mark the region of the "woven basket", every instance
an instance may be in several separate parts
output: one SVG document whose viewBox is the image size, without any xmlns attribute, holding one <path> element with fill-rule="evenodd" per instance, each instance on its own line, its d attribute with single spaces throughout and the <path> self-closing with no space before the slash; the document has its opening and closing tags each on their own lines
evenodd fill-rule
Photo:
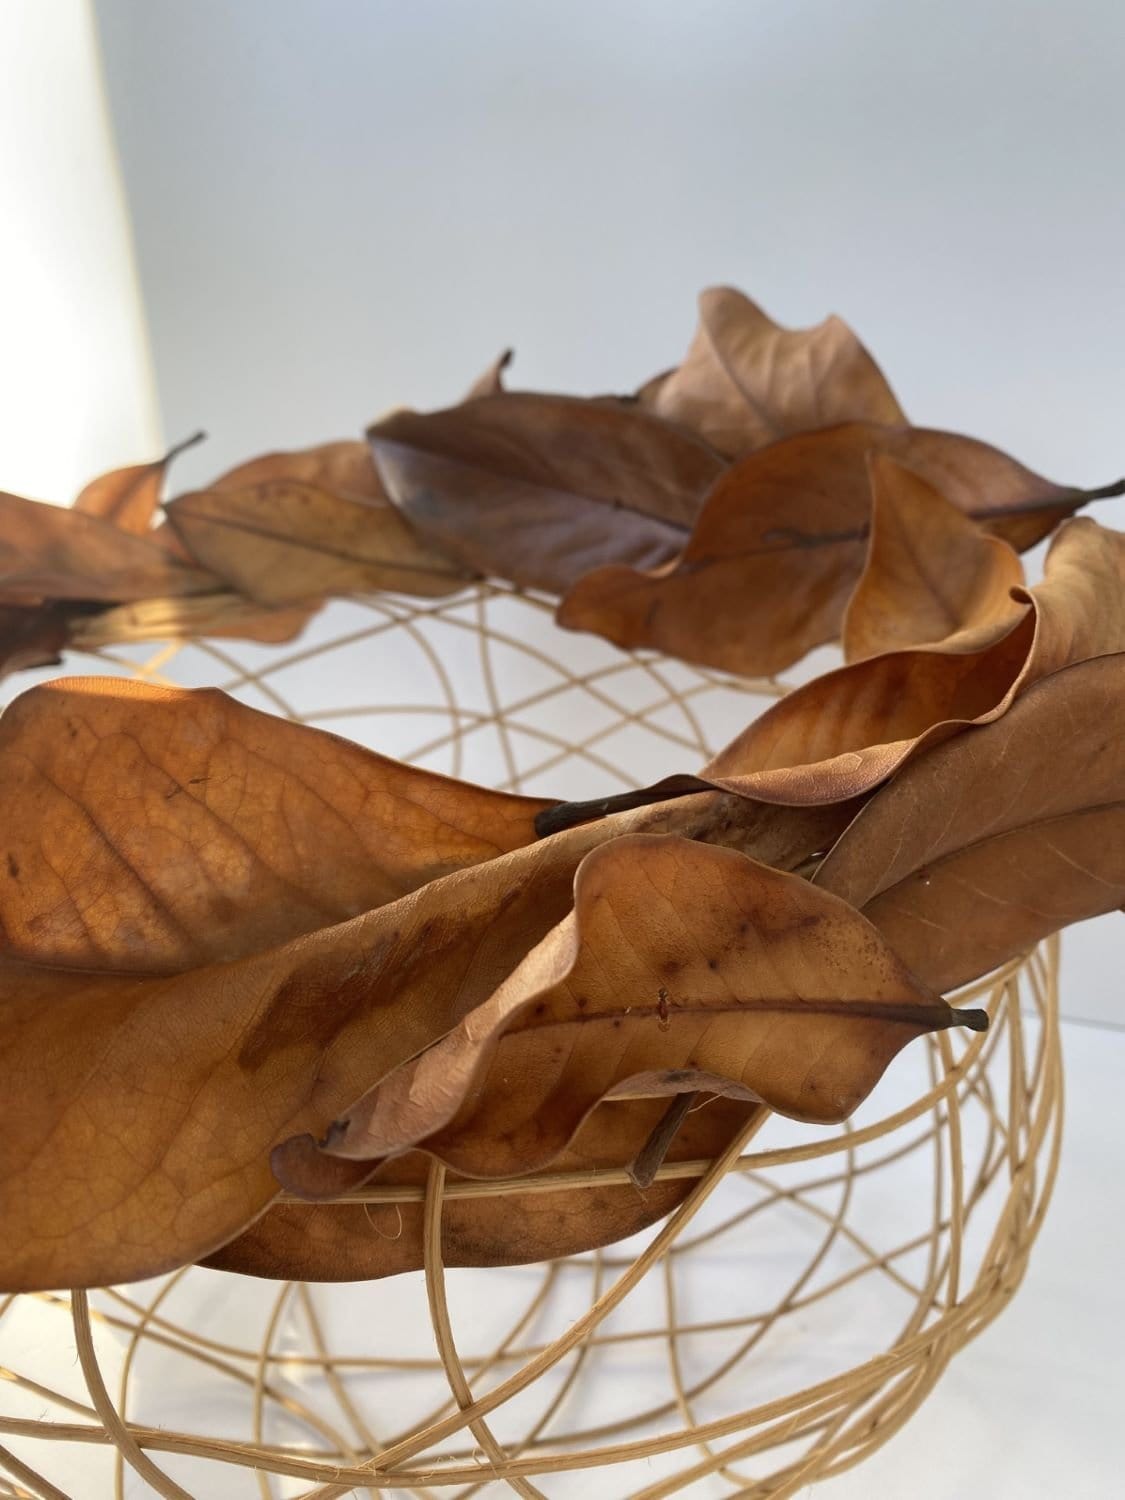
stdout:
<svg viewBox="0 0 1125 1500">
<path fill-rule="evenodd" d="M 404 1200 L 424 1201 L 426 1271 L 381 1282 L 326 1287 L 262 1282 L 197 1268 L 119 1291 L 0 1299 L 1 1495 L 96 1500 L 103 1496 L 277 1497 L 490 1495 L 643 1497 L 740 1495 L 777 1500 L 858 1462 L 906 1423 L 957 1351 L 988 1324 L 1018 1288 L 1051 1193 L 1063 1110 L 1057 1003 L 1056 941 L 971 987 L 993 1019 L 986 1036 L 941 1032 L 907 1048 L 861 1111 L 842 1130 L 809 1129 L 769 1115 L 717 1161 L 677 1163 L 660 1170 L 694 1182 L 679 1210 L 652 1231 L 609 1249 L 524 1268 L 445 1271 L 440 1257 L 442 1207 L 451 1195 L 513 1192 L 513 1183 L 449 1183 L 436 1165 L 425 1188 L 370 1188 L 349 1196 L 365 1203 L 373 1234 L 395 1235 Z M 433 604 L 389 598 L 330 605 L 290 648 L 204 642 L 68 659 L 67 671 L 128 671 L 152 681 L 220 685 L 251 704 L 340 732 L 407 761 L 510 789 L 586 798 L 696 766 L 784 688 L 776 682 L 745 683 L 556 630 L 545 602 L 510 589 L 484 586 Z M 545 1173 L 534 1182 L 588 1192 L 592 1178 Z"/>
</svg>

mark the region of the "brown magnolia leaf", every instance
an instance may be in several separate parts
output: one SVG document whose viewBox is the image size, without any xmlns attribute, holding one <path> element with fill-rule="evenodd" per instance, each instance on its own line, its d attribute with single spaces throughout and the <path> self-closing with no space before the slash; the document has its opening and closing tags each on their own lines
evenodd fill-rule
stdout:
<svg viewBox="0 0 1125 1500">
<path fill-rule="evenodd" d="M 36 604 L 43 600 L 108 601 L 112 604 L 154 596 L 181 596 L 214 590 L 217 581 L 202 569 L 180 562 L 146 536 L 135 536 L 102 518 L 0 492 L 0 604 Z"/>
<path fill-rule="evenodd" d="M 418 537 L 396 507 L 383 497 L 357 497 L 293 479 L 275 479 L 240 488 L 226 487 L 181 495 L 166 506 L 167 519 L 190 552 L 233 589 L 264 606 L 288 605 L 328 596 L 391 591 L 427 596 L 445 595 L 463 589 L 470 574 Z"/>
<path fill-rule="evenodd" d="M 467 1176 L 504 1177 L 545 1167 L 563 1150 L 588 1114 L 605 1098 L 703 1090 L 759 1102 L 795 1118 L 822 1123 L 842 1121 L 863 1100 L 902 1045 L 920 1034 L 961 1022 L 980 1028 L 987 1023 L 981 1012 L 956 1012 L 915 981 L 867 922 L 840 900 L 826 900 L 808 883 L 732 852 L 676 837 L 618 838 L 586 857 L 575 884 L 575 911 L 542 941 L 485 1004 L 471 1011 L 451 1034 L 384 1080 L 328 1135 L 327 1154 L 371 1159 L 419 1146 Z"/>
<path fill-rule="evenodd" d="M 856 423 L 791 437 L 751 454 L 730 467 L 711 490 L 682 556 L 658 567 L 615 563 L 588 573 L 570 588 L 557 611 L 560 625 L 595 632 L 626 648 L 650 647 L 672 656 L 748 676 L 773 675 L 839 634 L 848 598 L 864 566 L 871 499 L 866 460 L 872 451 L 898 459 L 986 529 L 1021 548 L 1033 544 L 1082 503 L 1119 490 L 1068 491 L 1036 475 L 994 448 L 964 436 L 930 430 Z"/>
<path fill-rule="evenodd" d="M 682 366 L 640 389 L 639 398 L 660 415 L 696 430 L 722 453 L 734 457 L 792 434 L 854 421 L 867 421 L 897 426 L 906 419 L 883 374 L 851 329 L 835 315 L 811 329 L 791 330 L 780 327 L 740 291 L 723 286 L 706 289 L 699 297 L 700 325 Z"/>
<path fill-rule="evenodd" d="M 291 789 L 279 731 L 312 732 L 267 721 L 264 746 L 220 743 L 211 757 L 207 715 L 166 727 L 159 746 L 100 722 L 95 705 L 85 704 L 75 725 L 55 714 L 53 747 L 39 749 L 53 776 L 70 769 L 56 796 L 35 780 L 35 754 L 25 768 L 25 796 L 38 799 L 39 834 L 0 854 L 4 886 L 39 886 L 41 923 L 17 892 L 5 888 L 8 941 L 26 958 L 0 958 L 0 1054 L 5 1060 L 4 1114 L 0 1123 L 0 1287 L 13 1290 L 133 1280 L 208 1255 L 261 1214 L 277 1193 L 268 1153 L 295 1134 L 322 1138 L 330 1123 L 381 1078 L 444 1034 L 490 995 L 526 953 L 571 909 L 574 873 L 585 854 L 607 839 L 653 825 L 734 843 L 736 800 L 710 793 L 583 827 L 453 872 L 347 922 L 338 918 L 355 892 L 332 886 L 341 839 L 370 838 L 379 871 L 367 875 L 357 850 L 355 879 L 423 879 L 444 812 L 411 800 L 387 762 L 391 797 L 367 797 L 334 770 L 336 748 L 311 755 L 295 747 L 300 784 Z M 746 843 L 767 853 L 794 845 L 787 808 L 769 818 L 751 806 Z M 223 824 L 254 839 L 256 815 L 265 841 L 275 832 L 280 876 L 223 836 Z M 22 710 L 30 742 L 42 737 L 27 700 L 51 714 L 41 689 L 17 702 L 0 723 L 12 739 Z M 275 923 L 304 936 L 254 953 L 270 921 L 260 908 L 273 900 L 283 908 Z M 144 952 L 167 964 L 198 964 L 171 975 L 120 971 Z M 226 950 L 247 956 L 214 963 L 212 923 L 226 924 Z M 335 798 L 350 817 L 312 808 L 316 797 Z M 332 925 L 308 932 L 314 902 Z M 183 695 L 215 709 L 219 694 Z M 472 845 L 449 818 L 448 840 Z M 498 799 L 495 806 L 536 806 L 528 799 Z M 497 844 L 497 817 L 489 816 L 486 836 Z M 466 790 L 446 782 L 451 800 Z"/>
<path fill-rule="evenodd" d="M 816 871 L 816 885 L 860 907 L 912 969 L 936 987 L 950 989 L 987 972 L 1062 926 L 1120 907 L 1125 901 L 1125 653 L 1085 660 L 1041 679 L 997 722 L 970 731 L 917 759 L 871 800 Z"/>
<path fill-rule="evenodd" d="M 1023 606 L 1012 598 L 1012 590 L 1024 582 L 1018 554 L 1001 538 L 988 535 L 930 484 L 886 455 L 876 454 L 870 461 L 872 500 L 871 528 L 865 569 L 850 599 L 843 622 L 844 658 L 853 662 L 888 651 L 939 644 L 946 650 L 971 651 L 990 644 L 1010 629 L 1023 612 Z"/>
<path fill-rule="evenodd" d="M 385 488 L 418 532 L 474 572 L 556 592 L 604 562 L 620 562 L 646 568 L 665 563 L 681 551 L 707 489 L 724 469 L 722 459 L 703 441 L 632 406 L 551 395 L 504 392 L 430 414 L 398 412 L 371 427 L 368 435 Z"/>
<path fill-rule="evenodd" d="M 76 616 L 68 623 L 68 644 L 78 650 L 97 651 L 110 645 L 171 639 L 234 638 L 275 645 L 295 639 L 315 612 L 317 605 L 265 607 L 228 590 L 177 598 L 152 598 Z"/>
<path fill-rule="evenodd" d="M 656 1182 L 641 1192 L 631 1185 L 589 1184 L 578 1190 L 507 1192 L 488 1197 L 457 1197 L 457 1178 L 450 1174 L 441 1217 L 442 1259 L 447 1266 L 525 1264 L 598 1248 L 640 1231 L 672 1211 L 696 1183 L 690 1177 Z M 242 1234 L 205 1260 L 208 1266 L 261 1276 L 316 1281 L 369 1279 L 421 1268 L 424 1264 L 423 1207 L 418 1201 L 392 1205 L 278 1203 Z M 621 1165 L 641 1150 L 664 1112 L 666 1099 L 611 1100 L 595 1109 L 553 1168 L 553 1173 L 584 1172 Z M 689 1111 L 668 1150 L 667 1161 L 710 1160 L 719 1155 L 763 1107 L 725 1098 L 711 1098 Z M 370 1180 L 371 1186 L 424 1186 L 432 1163 L 422 1152 L 412 1152 L 380 1166 Z M 335 1164 L 369 1177 L 371 1165 L 339 1161 Z"/>
<path fill-rule="evenodd" d="M 181 453 L 203 439 L 203 433 L 198 433 L 170 449 L 162 458 L 154 462 L 129 466 L 103 474 L 86 485 L 73 502 L 75 509 L 111 522 L 120 529 L 142 537 L 149 532 L 160 504 L 165 475 L 172 460 Z"/>
<path fill-rule="evenodd" d="M 264 483 L 287 481 L 306 484 L 338 494 L 375 500 L 385 499 L 385 494 L 376 472 L 368 445 L 359 438 L 333 441 L 303 449 L 274 451 L 245 462 L 226 472 L 206 487 L 210 490 L 245 490 Z"/>
<path fill-rule="evenodd" d="M 746 728 L 698 774 L 669 777 L 651 787 L 592 801 L 553 804 L 536 816 L 537 831 L 544 835 L 599 817 L 677 797 L 710 786 L 765 803 L 834 807 L 841 818 L 858 809 L 858 802 L 915 755 L 970 727 L 998 719 L 1031 683 L 1076 661 L 1125 650 L 1125 536 L 1079 517 L 1061 526 L 1047 555 L 1044 580 L 1031 590 L 1016 589 L 1016 598 L 1032 608 L 1005 636 L 977 650 L 930 648 L 890 652 L 829 672 L 786 695 Z M 835 835 L 826 824 L 819 847 L 811 824 L 802 839 L 808 850 L 829 848 Z"/>
<path fill-rule="evenodd" d="M 55 681 L 17 697 L 0 721 L 0 952 L 41 963 L 154 971 L 181 969 L 256 951 L 396 899 L 428 881 L 528 843 L 542 801 L 486 790 L 401 764 L 330 734 L 263 714 L 215 690 L 169 689 L 97 677 Z"/>
<path fill-rule="evenodd" d="M 887 778 L 916 752 L 969 726 L 997 719 L 1036 680 L 1082 659 L 1125 650 L 1125 536 L 1086 518 L 1076 518 L 1062 525 L 1046 558 L 1044 581 L 1016 594 L 1031 611 L 1001 638 L 977 651 L 917 650 L 886 653 L 823 675 L 784 697 L 744 731 L 704 769 L 703 778 L 712 784 L 767 800 L 819 801 L 860 795 Z"/>
<path fill-rule="evenodd" d="M 481 397 L 501 394 L 505 391 L 503 376 L 514 356 L 514 351 L 510 348 L 503 351 L 497 358 L 473 383 L 463 398 L 467 401 Z"/>
</svg>

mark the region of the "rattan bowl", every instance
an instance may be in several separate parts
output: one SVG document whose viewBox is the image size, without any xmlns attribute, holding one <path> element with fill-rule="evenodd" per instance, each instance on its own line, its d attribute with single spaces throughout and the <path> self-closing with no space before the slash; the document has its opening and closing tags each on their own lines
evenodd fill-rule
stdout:
<svg viewBox="0 0 1125 1500">
<path fill-rule="evenodd" d="M 440 1255 L 442 1209 L 452 1195 L 528 1191 L 528 1183 L 448 1183 L 435 1165 L 425 1187 L 361 1190 L 373 1234 L 395 1235 L 404 1201 L 422 1199 L 427 1247 L 425 1271 L 383 1282 L 324 1286 L 256 1281 L 195 1267 L 133 1288 L 0 1299 L 0 1495 L 100 1500 L 102 1496 L 232 1497 L 445 1496 L 748 1497 L 778 1500 L 859 1462 L 910 1419 L 953 1356 L 995 1317 L 1018 1288 L 1049 1200 L 1058 1158 L 1063 1099 L 1057 1004 L 1058 947 L 1053 941 L 952 998 L 986 1005 L 993 1020 L 987 1035 L 941 1033 L 908 1047 L 860 1113 L 841 1130 L 813 1130 L 767 1115 L 719 1160 L 662 1167 L 693 1183 L 679 1210 L 650 1232 L 612 1248 L 527 1267 L 446 1271 Z M 448 601 L 383 598 L 330 605 L 300 641 L 282 649 L 202 642 L 70 658 L 66 670 L 130 672 L 154 681 L 221 685 L 252 704 L 343 733 L 407 760 L 494 785 L 579 798 L 638 784 L 696 764 L 785 687 L 775 682 L 745 683 L 556 630 L 544 600 L 484 584 Z M 543 1173 L 535 1184 L 588 1192 L 592 1178 Z"/>
</svg>

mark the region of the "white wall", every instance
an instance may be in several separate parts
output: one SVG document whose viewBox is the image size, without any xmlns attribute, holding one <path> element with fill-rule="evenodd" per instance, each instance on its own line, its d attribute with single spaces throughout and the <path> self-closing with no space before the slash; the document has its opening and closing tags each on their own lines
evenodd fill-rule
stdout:
<svg viewBox="0 0 1125 1500">
<path fill-rule="evenodd" d="M 1121 102 L 1125 7 L 1119 0 L 849 0 L 566 0 L 331 0 L 98 0 L 113 111 L 131 203 L 168 437 L 207 427 L 212 442 L 184 457 L 176 474 L 185 484 L 255 450 L 351 432 L 391 404 L 437 405 L 454 398 L 504 344 L 517 345 L 516 383 L 585 391 L 627 387 L 679 356 L 691 335 L 696 288 L 720 278 L 742 284 L 779 317 L 800 324 L 837 309 L 869 340 L 915 420 L 983 435 L 1058 480 L 1096 485 L 1125 473 L 1125 114 Z M 1114 916 L 1070 938 L 1067 1007 L 1072 1014 L 1125 1021 L 1116 980 L 1121 924 Z M 1125 501 L 1098 507 L 1100 517 L 1125 527 Z"/>
<path fill-rule="evenodd" d="M 124 200 L 103 94 L 92 13 L 88 0 L 4 0 L 0 7 L 0 488 L 69 504 L 79 486 L 101 468 L 154 456 L 160 445 L 157 406 Z"/>
</svg>

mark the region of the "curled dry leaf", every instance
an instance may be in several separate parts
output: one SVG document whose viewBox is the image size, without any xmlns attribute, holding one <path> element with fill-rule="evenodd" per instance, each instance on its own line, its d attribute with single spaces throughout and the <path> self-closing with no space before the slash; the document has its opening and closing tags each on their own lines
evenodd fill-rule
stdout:
<svg viewBox="0 0 1125 1500">
<path fill-rule="evenodd" d="M 917 759 L 870 801 L 816 871 L 815 883 L 861 908 L 914 971 L 943 990 L 964 983 L 1021 953 L 1058 928 L 1125 904 L 1125 654 L 1119 653 L 1077 663 L 1041 679 L 997 722 L 971 731 Z"/>
<path fill-rule="evenodd" d="M 1043 583 L 1015 593 L 1030 613 L 992 644 L 975 651 L 921 650 L 886 653 L 824 675 L 785 697 L 752 724 L 703 771 L 706 781 L 760 798 L 817 801 L 856 796 L 886 779 L 910 756 L 968 726 L 996 720 L 1036 680 L 1082 659 L 1125 650 L 1125 536 L 1079 517 L 1061 527 L 1047 556 Z"/>
<path fill-rule="evenodd" d="M 723 469 L 722 459 L 705 442 L 632 406 L 529 393 L 501 393 L 431 414 L 397 412 L 369 429 L 369 439 L 385 488 L 418 532 L 477 574 L 503 577 L 519 585 L 560 592 L 587 571 L 609 561 L 653 568 L 675 557 L 682 548 L 707 490 Z"/>
<path fill-rule="evenodd" d="M 993 643 L 976 650 L 926 648 L 885 653 L 824 674 L 785 696 L 746 728 L 696 776 L 673 777 L 649 789 L 591 802 L 554 804 L 536 818 L 540 833 L 553 832 L 592 817 L 665 799 L 697 787 L 714 786 L 764 802 L 824 805 L 864 796 L 898 770 L 909 758 L 970 726 L 997 720 L 1032 682 L 1077 660 L 1125 650 L 1125 536 L 1079 517 L 1061 526 L 1047 556 L 1044 581 L 1030 590 L 1016 589 L 1016 600 L 1028 613 Z"/>
<path fill-rule="evenodd" d="M 872 513 L 866 565 L 848 604 L 842 629 L 845 658 L 853 662 L 888 651 L 940 644 L 947 651 L 970 651 L 990 644 L 1008 631 L 1024 610 L 1011 593 L 1025 581 L 1017 552 L 1001 538 L 987 534 L 930 484 L 886 455 L 874 455 L 870 462 Z"/>
<path fill-rule="evenodd" d="M 460 1179 L 449 1176 L 441 1217 L 441 1253 L 446 1266 L 486 1266 L 530 1263 L 603 1246 L 640 1231 L 672 1211 L 695 1185 L 691 1177 L 657 1181 L 641 1192 L 631 1184 L 586 1183 L 579 1189 L 508 1191 L 491 1196 L 457 1196 Z M 369 1279 L 417 1269 L 424 1265 L 424 1211 L 417 1195 L 412 1201 L 391 1204 L 349 1203 L 279 1203 L 205 1262 L 209 1266 L 260 1276 L 317 1281 Z M 659 1125 L 667 1100 L 658 1098 L 609 1101 L 594 1110 L 552 1169 L 552 1174 L 587 1173 L 633 1160 Z M 688 1113 L 667 1150 L 667 1162 L 714 1160 L 761 1111 L 761 1106 L 724 1098 L 710 1098 Z M 371 1171 L 370 1165 L 339 1161 L 344 1170 L 360 1166 L 355 1178 L 369 1178 L 369 1186 L 424 1189 L 433 1162 L 421 1152 L 410 1152 Z"/>
<path fill-rule="evenodd" d="M 696 430 L 724 454 L 733 457 L 796 433 L 858 420 L 897 426 L 907 420 L 879 367 L 849 327 L 835 316 L 810 329 L 788 330 L 776 324 L 744 294 L 727 286 L 706 289 L 699 297 L 700 325 L 683 364 L 642 388 L 637 397 L 662 416 Z"/>
<path fill-rule="evenodd" d="M 492 993 L 524 955 L 571 909 L 574 873 L 585 854 L 609 838 L 651 825 L 734 842 L 736 800 L 711 793 L 612 819 L 488 858 L 486 854 L 529 833 L 534 801 L 478 791 L 369 756 L 316 731 L 277 723 L 209 692 L 170 694 L 131 688 L 118 698 L 101 682 L 29 692 L 4 714 L 6 842 L 0 861 L 8 951 L 0 960 L 0 1050 L 6 1069 L 0 1152 L 0 1285 L 11 1290 L 132 1280 L 210 1254 L 261 1214 L 278 1191 L 268 1154 L 279 1142 L 304 1133 L 317 1137 L 372 1084 L 443 1035 Z M 750 819 L 745 842 L 768 854 L 803 842 Z M 410 893 L 345 922 L 346 911 L 402 889 Z M 435 860 L 483 860 L 434 880 Z M 305 935 L 262 949 L 277 932 Z"/>
<path fill-rule="evenodd" d="M 864 566 L 871 502 L 866 460 L 872 451 L 895 457 L 989 530 L 1021 548 L 1038 541 L 1075 508 L 1103 491 L 1068 491 L 1036 475 L 989 445 L 953 433 L 855 423 L 789 438 L 751 454 L 730 467 L 710 492 L 687 545 L 679 559 L 656 568 L 616 563 L 588 573 L 572 586 L 559 607 L 558 620 L 565 627 L 593 631 L 626 648 L 651 647 L 672 656 L 748 676 L 773 675 L 839 634 L 848 598 Z"/>
<path fill-rule="evenodd" d="M 558 1156 L 596 1105 L 608 1097 L 707 1091 L 763 1103 L 795 1118 L 824 1123 L 841 1121 L 862 1101 L 902 1045 L 922 1033 L 958 1023 L 986 1025 L 982 1012 L 958 1012 L 916 982 L 864 919 L 837 899 L 826 900 L 806 882 L 729 851 L 674 837 L 621 838 L 587 856 L 576 879 L 575 911 L 542 941 L 485 1004 L 468 1013 L 455 1031 L 384 1081 L 331 1132 L 324 1148 L 331 1155 L 374 1159 L 419 1145 L 462 1174 L 500 1178 L 544 1167 Z"/>
<path fill-rule="evenodd" d="M 159 508 L 164 480 L 169 465 L 176 456 L 202 440 L 203 434 L 197 433 L 171 449 L 160 459 L 154 462 L 130 466 L 112 471 L 98 477 L 85 486 L 74 501 L 74 509 L 110 521 L 123 531 L 143 536 L 149 532 Z"/>
<path fill-rule="evenodd" d="M 256 951 L 384 904 L 437 877 L 529 843 L 541 801 L 485 790 L 396 762 L 330 734 L 266 715 L 214 690 L 176 690 L 111 679 L 62 680 L 25 692 L 0 717 L 0 876 L 0 951 L 39 963 L 140 970 L 176 970 Z"/>
<path fill-rule="evenodd" d="M 216 588 L 217 580 L 201 569 L 176 559 L 146 536 L 136 536 L 99 517 L 0 492 L 0 603 L 33 605 L 43 601 L 105 601 L 116 603 L 156 596 L 179 596 L 204 592 Z"/>
</svg>

